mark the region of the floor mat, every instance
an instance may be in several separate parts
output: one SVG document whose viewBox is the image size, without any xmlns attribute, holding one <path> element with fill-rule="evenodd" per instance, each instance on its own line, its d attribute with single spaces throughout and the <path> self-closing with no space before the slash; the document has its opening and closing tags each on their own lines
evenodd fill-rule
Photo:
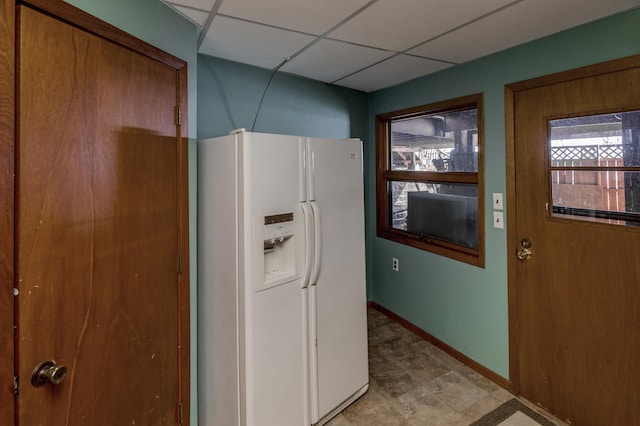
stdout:
<svg viewBox="0 0 640 426">
<path fill-rule="evenodd" d="M 470 425 L 471 426 L 536 426 L 540 425 L 545 426 L 555 426 L 555 423 L 525 405 L 515 398 L 508 401 Z"/>
</svg>

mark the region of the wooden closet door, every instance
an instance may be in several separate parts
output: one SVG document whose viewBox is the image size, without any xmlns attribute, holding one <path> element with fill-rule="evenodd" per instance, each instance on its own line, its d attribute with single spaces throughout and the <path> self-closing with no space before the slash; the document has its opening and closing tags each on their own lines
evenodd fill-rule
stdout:
<svg viewBox="0 0 640 426">
<path fill-rule="evenodd" d="M 16 252 L 17 368 L 21 387 L 17 399 L 17 418 L 19 425 L 156 425 L 177 423 L 180 399 L 179 311 L 180 307 L 177 260 L 179 251 L 179 152 L 174 111 L 178 92 L 176 69 L 22 5 L 18 9 L 17 104 Z M 66 377 L 58 384 L 47 383 L 37 388 L 30 381 L 35 367 L 46 360 L 67 368 Z"/>
</svg>

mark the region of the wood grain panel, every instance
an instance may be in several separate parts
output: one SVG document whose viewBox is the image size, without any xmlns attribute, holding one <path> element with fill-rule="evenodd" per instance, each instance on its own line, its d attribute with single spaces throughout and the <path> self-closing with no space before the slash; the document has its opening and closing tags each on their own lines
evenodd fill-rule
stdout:
<svg viewBox="0 0 640 426">
<path fill-rule="evenodd" d="M 63 1 L 55 0 L 23 0 L 19 2 L 42 12 L 56 17 L 77 27 L 82 29 L 146 56 L 157 60 L 176 69 L 180 69 L 187 65 L 182 60 L 171 55 L 141 40 L 136 38 L 125 32 Z"/>
<path fill-rule="evenodd" d="M 517 334 L 517 375 L 522 395 L 574 424 L 589 425 L 612 424 L 636 424 L 639 418 L 636 407 L 640 406 L 640 388 L 636 379 L 640 374 L 636 355 L 640 350 L 640 334 L 636 323 L 640 313 L 640 297 L 637 290 L 637 278 L 640 274 L 640 231 L 636 228 L 558 219 L 551 216 L 545 206 L 551 204 L 547 146 L 548 118 L 578 116 L 638 108 L 640 68 L 629 67 L 638 57 L 588 68 L 599 73 L 589 76 L 582 69 L 565 75 L 578 78 L 560 83 L 556 75 L 548 85 L 513 92 L 514 125 L 514 156 L 516 229 L 510 228 L 510 247 L 519 248 L 519 239 L 526 237 L 533 241 L 531 261 L 522 262 L 510 261 L 510 276 L 517 288 L 514 310 L 518 320 L 510 322 Z"/>
<path fill-rule="evenodd" d="M 32 123 L 19 129 L 18 232 L 18 261 L 21 296 L 19 305 L 20 375 L 27 378 L 36 363 L 51 358 L 69 367 L 69 376 L 61 386 L 36 389 L 27 386 L 21 394 L 19 415 L 23 424 L 130 424 L 134 423 L 175 424 L 180 400 L 185 405 L 183 421 L 188 421 L 188 310 L 188 217 L 186 177 L 186 140 L 174 122 L 175 102 L 186 103 L 178 77 L 180 71 L 22 6 L 20 40 L 20 123 Z M 177 258 L 186 245 L 182 275 L 177 274 Z M 55 419 L 39 415 L 52 412 L 59 413 Z"/>
<path fill-rule="evenodd" d="M 0 426 L 14 425 L 14 391 L 13 386 L 14 364 L 14 333 L 13 329 L 14 309 L 13 291 L 14 281 L 14 241 L 13 237 L 14 223 L 14 137 L 14 78 L 15 68 L 14 45 L 15 33 L 14 12 L 14 1 L 0 0 L 0 361 L 0 420 Z"/>
</svg>

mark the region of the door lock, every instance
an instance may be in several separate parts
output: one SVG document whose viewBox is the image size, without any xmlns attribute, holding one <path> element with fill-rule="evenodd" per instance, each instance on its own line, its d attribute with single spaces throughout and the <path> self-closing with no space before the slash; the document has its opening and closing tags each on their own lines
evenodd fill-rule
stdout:
<svg viewBox="0 0 640 426">
<path fill-rule="evenodd" d="M 34 370 L 31 377 L 31 384 L 35 387 L 40 387 L 48 383 L 54 385 L 58 385 L 65 379 L 67 372 L 67 367 L 62 365 L 57 367 L 54 361 L 44 361 L 37 366 Z"/>
</svg>

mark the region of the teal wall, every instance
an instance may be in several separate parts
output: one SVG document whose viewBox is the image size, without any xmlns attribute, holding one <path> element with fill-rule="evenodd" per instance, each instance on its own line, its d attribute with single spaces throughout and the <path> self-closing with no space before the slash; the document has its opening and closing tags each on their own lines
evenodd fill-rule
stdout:
<svg viewBox="0 0 640 426">
<path fill-rule="evenodd" d="M 162 50 L 187 62 L 188 66 L 188 121 L 189 151 L 190 256 L 191 330 L 191 394 L 190 409 L 192 425 L 197 425 L 197 325 L 196 321 L 197 269 L 196 260 L 197 236 L 196 232 L 197 214 L 196 125 L 197 85 L 197 31 L 195 26 L 174 12 L 158 0 L 110 0 L 106 1 L 90 0 L 64 0 L 67 2 L 95 16 Z"/>
<path fill-rule="evenodd" d="M 235 128 L 245 128 L 251 130 L 255 121 L 254 131 L 259 132 L 333 138 L 343 138 L 356 137 L 367 140 L 368 133 L 367 95 L 361 92 L 282 73 L 275 73 L 265 94 L 265 90 L 272 73 L 265 69 L 249 66 L 204 55 L 198 55 L 198 122 L 197 133 L 199 139 L 225 135 Z M 256 116 L 263 92 L 265 95 L 256 121 Z"/>
<path fill-rule="evenodd" d="M 435 336 L 461 352 L 504 377 L 509 378 L 506 230 L 492 228 L 491 199 L 493 192 L 506 193 L 504 86 L 510 83 L 625 56 L 640 53 L 640 9 L 520 46 L 370 95 L 370 139 L 374 134 L 373 120 L 376 114 L 475 93 L 484 93 L 485 131 L 485 203 L 486 267 L 482 269 L 375 237 L 375 229 L 369 228 L 370 256 L 367 261 L 372 268 L 369 278 L 372 299 Z M 368 195 L 367 216 L 375 218 L 375 169 L 371 167 L 366 178 Z M 400 258 L 400 272 L 392 272 L 391 257 Z M 370 151 L 366 161 L 373 166 L 375 161 L 374 153 Z"/>
</svg>

